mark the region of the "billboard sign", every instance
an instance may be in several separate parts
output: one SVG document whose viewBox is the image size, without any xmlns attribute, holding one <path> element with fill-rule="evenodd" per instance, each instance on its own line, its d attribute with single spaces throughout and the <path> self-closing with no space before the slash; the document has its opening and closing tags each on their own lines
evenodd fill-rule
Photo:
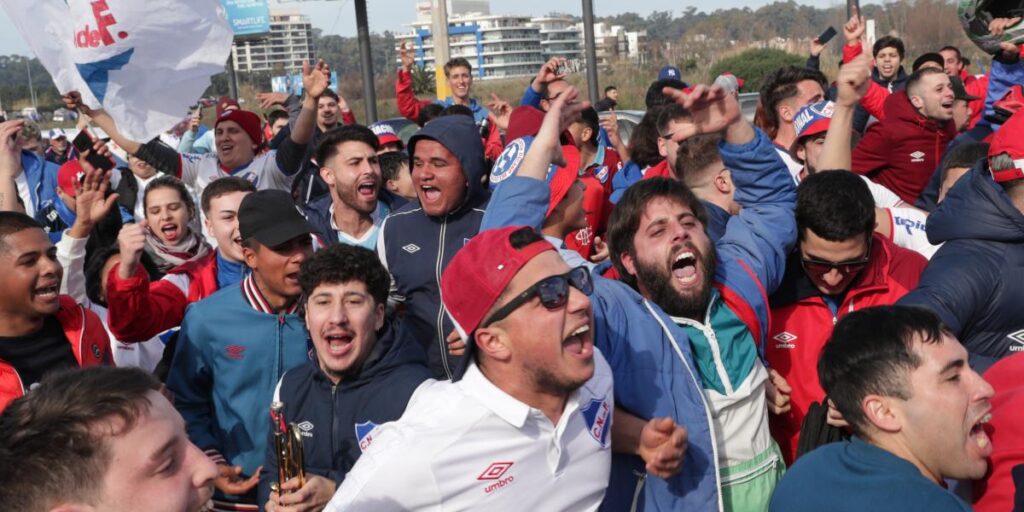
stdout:
<svg viewBox="0 0 1024 512">
<path fill-rule="evenodd" d="M 270 15 L 267 0 L 221 0 L 226 13 L 228 21 L 236 38 L 253 38 L 264 37 L 270 33 Z"/>
</svg>

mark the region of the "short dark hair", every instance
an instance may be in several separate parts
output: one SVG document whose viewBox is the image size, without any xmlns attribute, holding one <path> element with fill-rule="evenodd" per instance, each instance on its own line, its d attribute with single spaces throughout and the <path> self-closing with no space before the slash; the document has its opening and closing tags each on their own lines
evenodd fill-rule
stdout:
<svg viewBox="0 0 1024 512">
<path fill-rule="evenodd" d="M 664 135 L 670 122 L 678 120 L 682 120 L 689 119 L 691 116 L 690 112 L 685 109 L 680 105 L 675 103 L 669 103 L 661 108 L 658 113 L 657 120 L 657 128 L 659 136 Z"/>
<path fill-rule="evenodd" d="M 151 182 L 146 186 L 143 197 L 143 202 L 144 210 L 148 210 L 148 194 L 156 189 L 167 188 L 172 189 L 177 191 L 188 210 L 190 220 L 196 215 L 196 206 L 192 196 L 183 182 L 174 176 L 166 175 L 162 175 Z"/>
<path fill-rule="evenodd" d="M 713 164 L 722 162 L 718 147 L 721 138 L 721 134 L 713 133 L 694 136 L 680 143 L 677 153 L 676 166 L 672 171 L 677 178 L 690 188 L 700 183 L 702 176 L 700 172 Z"/>
<path fill-rule="evenodd" d="M 655 165 L 663 159 L 658 148 L 657 142 L 660 135 L 657 128 L 657 121 L 660 111 L 663 107 L 656 107 L 646 111 L 644 115 L 631 134 L 629 143 L 630 159 L 642 169 L 651 166 Z"/>
<path fill-rule="evenodd" d="M 436 103 L 432 103 L 422 107 L 416 121 L 417 125 L 421 127 L 425 126 L 429 121 L 439 116 L 444 109 L 444 107 Z"/>
<path fill-rule="evenodd" d="M 444 72 L 446 77 L 450 76 L 450 72 L 453 68 L 460 67 L 465 67 L 472 75 L 472 66 L 468 60 L 462 57 L 455 57 L 450 59 L 445 63 L 444 68 Z"/>
<path fill-rule="evenodd" d="M 872 56 L 877 56 L 882 49 L 890 47 L 896 49 L 897 52 L 901 60 L 905 58 L 905 46 L 902 40 L 896 37 L 887 35 L 877 39 L 872 48 Z"/>
<path fill-rule="evenodd" d="M 457 115 L 463 115 L 471 118 L 475 117 L 474 116 L 473 112 L 468 106 L 456 104 L 445 107 L 438 115 L 438 117 L 441 117 Z"/>
<path fill-rule="evenodd" d="M 664 87 L 669 87 L 681 90 L 686 88 L 687 84 L 677 79 L 661 79 L 651 83 L 645 95 L 645 105 L 648 110 L 658 107 L 673 103 L 672 99 L 663 93 Z"/>
<path fill-rule="evenodd" d="M 223 195 L 238 192 L 256 192 L 256 187 L 250 181 L 236 176 L 229 176 L 214 180 L 205 187 L 201 196 L 201 206 L 205 215 L 209 213 L 212 200 Z"/>
<path fill-rule="evenodd" d="M 338 146 L 346 142 L 354 141 L 364 143 L 368 145 L 376 152 L 379 148 L 379 140 L 372 130 L 362 125 L 354 124 L 356 125 L 344 125 L 333 128 L 327 131 L 322 137 L 316 149 L 315 154 L 316 162 L 321 166 L 326 165 L 326 162 L 338 154 Z"/>
<path fill-rule="evenodd" d="M 652 201 L 659 198 L 667 198 L 689 208 L 706 228 L 708 219 L 706 210 L 702 203 L 690 189 L 677 180 L 660 177 L 642 180 L 627 188 L 623 195 L 612 211 L 609 221 L 607 233 L 611 259 L 622 280 L 631 286 L 636 287 L 636 279 L 627 272 L 621 260 L 621 255 L 624 253 L 635 256 L 636 252 L 634 241 L 634 237 L 639 227 L 647 206 Z"/>
<path fill-rule="evenodd" d="M 6 237 L 27 229 L 31 229 L 36 228 L 42 230 L 42 225 L 31 217 L 23 213 L 10 211 L 0 211 L 0 251 L 7 251 Z"/>
<path fill-rule="evenodd" d="M 403 165 L 408 165 L 409 161 L 409 157 L 402 152 L 397 151 L 393 151 L 378 155 L 378 159 L 382 175 L 382 179 L 386 182 L 390 180 L 397 179 L 398 174 Z"/>
<path fill-rule="evenodd" d="M 892 305 L 869 308 L 849 313 L 835 327 L 819 358 L 817 368 L 821 386 L 856 434 L 863 436 L 869 424 L 860 404 L 864 397 L 871 394 L 898 398 L 904 400 L 912 398 L 908 384 L 908 374 L 920 366 L 922 362 L 912 348 L 918 339 L 925 343 L 941 343 L 943 334 L 952 335 L 932 311 L 920 307 Z"/>
<path fill-rule="evenodd" d="M 271 125 L 275 124 L 278 120 L 283 119 L 289 119 L 289 115 L 288 112 L 282 109 L 276 109 L 271 111 L 267 115 L 267 122 Z"/>
<path fill-rule="evenodd" d="M 791 65 L 782 67 L 767 75 L 759 92 L 761 108 L 759 119 L 763 124 L 762 128 L 772 137 L 779 128 L 779 120 L 776 107 L 783 101 L 796 96 L 799 92 L 798 83 L 808 80 L 815 81 L 821 86 L 822 91 L 828 91 L 827 79 L 820 71 L 804 67 Z"/>
<path fill-rule="evenodd" d="M 959 48 L 955 46 L 949 45 L 942 47 L 939 51 L 940 54 L 943 51 L 947 51 L 947 50 L 955 52 L 959 61 L 962 61 L 962 54 Z"/>
<path fill-rule="evenodd" d="M 581 112 L 581 117 L 580 122 L 590 129 L 592 133 L 591 138 L 585 142 L 589 144 L 593 147 L 598 147 L 598 136 L 600 128 L 600 121 L 598 113 L 593 107 L 588 107 Z"/>
<path fill-rule="evenodd" d="M 332 99 L 336 101 L 336 102 L 340 101 L 340 97 L 336 92 L 329 88 L 326 88 L 321 95 L 321 99 L 323 97 L 327 97 Z"/>
<path fill-rule="evenodd" d="M 984 142 L 969 142 L 959 144 L 948 151 L 943 157 L 940 173 L 940 183 L 944 181 L 947 177 L 950 169 L 957 168 L 971 168 L 980 160 L 986 159 L 988 155 L 989 144 Z"/>
<path fill-rule="evenodd" d="M 604 88 L 604 93 L 608 93 L 608 92 L 613 90 L 617 90 L 617 87 L 613 85 L 609 85 Z"/>
<path fill-rule="evenodd" d="M 380 261 L 376 253 L 362 247 L 345 244 L 336 244 L 316 252 L 302 263 L 300 268 L 299 281 L 303 294 L 301 301 L 304 305 L 316 288 L 323 284 L 338 284 L 355 281 L 364 283 L 368 292 L 377 304 L 386 304 L 390 286 L 390 275 Z"/>
<path fill-rule="evenodd" d="M 844 241 L 863 234 L 870 236 L 875 226 L 875 206 L 870 190 L 861 177 L 851 172 L 843 170 L 820 171 L 802 180 L 797 190 L 796 217 L 799 239 L 804 240 L 805 230 L 809 230 L 819 237 L 832 242 Z"/>
<path fill-rule="evenodd" d="M 131 430 L 151 405 L 148 392 L 159 390 L 161 384 L 153 375 L 136 368 L 92 367 L 55 372 L 44 377 L 40 385 L 25 396 L 14 401 L 0 415 L 0 459 L 6 462 L 0 465 L 0 501 L 9 510 L 34 511 L 47 510 L 59 504 L 72 501 L 95 502 L 103 486 L 102 482 L 111 462 L 112 454 L 107 440 Z M 112 420 L 116 421 L 115 430 L 96 426 Z"/>
<path fill-rule="evenodd" d="M 908 97 L 913 96 L 918 94 L 917 88 L 924 77 L 937 74 L 946 75 L 943 69 L 930 67 L 926 67 L 917 70 L 912 73 L 908 79 L 906 85 L 906 90 Z"/>
</svg>

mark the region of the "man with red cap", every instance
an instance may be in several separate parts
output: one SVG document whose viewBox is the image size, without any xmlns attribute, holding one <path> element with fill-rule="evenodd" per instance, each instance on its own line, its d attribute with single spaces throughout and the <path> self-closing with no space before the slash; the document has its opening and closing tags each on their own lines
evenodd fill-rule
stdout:
<svg viewBox="0 0 1024 512">
<path fill-rule="evenodd" d="M 201 124 L 201 106 L 193 112 L 187 129 L 183 132 L 177 148 L 179 153 L 205 154 L 215 152 L 214 131 L 205 129 Z M 223 96 L 218 99 L 216 106 L 216 118 L 218 119 L 226 112 L 230 110 L 239 110 L 240 106 L 236 100 L 227 96 Z"/>
<path fill-rule="evenodd" d="M 330 74 L 328 67 L 321 61 L 314 67 L 303 64 L 303 82 L 305 93 L 302 110 L 290 137 L 275 150 L 265 151 L 260 117 L 255 113 L 238 109 L 227 109 L 220 114 L 215 125 L 216 152 L 204 155 L 180 154 L 155 141 L 143 144 L 126 138 L 119 132 L 112 118 L 103 109 L 93 111 L 83 104 L 77 91 L 64 96 L 66 107 L 76 109 L 92 118 L 95 125 L 102 129 L 130 155 L 134 155 L 157 168 L 175 169 L 178 177 L 200 195 L 207 184 L 216 179 L 227 176 L 241 177 L 253 183 L 258 190 L 269 189 L 290 190 L 295 173 L 299 171 L 308 145 L 316 128 L 317 102 L 328 86 Z"/>
<path fill-rule="evenodd" d="M 35 218 L 42 226 L 53 243 L 58 243 L 62 238 L 65 231 L 75 224 L 76 218 L 76 198 L 86 173 L 78 159 L 66 161 L 58 170 L 57 185 L 57 197 L 43 202 L 36 213 Z M 105 248 L 111 246 L 116 240 L 122 224 L 122 217 L 118 208 L 112 208 L 95 227 L 86 251 L 90 255 L 96 248 Z"/>
<path fill-rule="evenodd" d="M 986 161 L 981 161 L 956 183 L 936 210 L 929 215 L 926 234 L 933 243 L 945 243 L 933 257 L 921 277 L 918 287 L 902 299 L 899 303 L 922 305 L 934 311 L 968 350 L 972 367 L 981 372 L 999 359 L 1024 350 L 1024 315 L 1020 315 L 1020 306 L 1024 301 L 1024 288 L 1020 284 L 1024 278 L 1024 178 L 1024 112 L 1018 110 L 993 136 Z"/>
<path fill-rule="evenodd" d="M 377 427 L 368 446 L 325 510 L 330 511 L 380 510 L 383 502 L 391 509 L 416 510 L 464 509 L 594 511 L 601 505 L 608 482 L 613 447 L 622 441 L 613 430 L 614 397 L 610 367 L 592 341 L 591 273 L 584 267 L 569 268 L 552 245 L 529 227 L 508 227 L 480 233 L 455 255 L 440 279 L 443 301 L 460 335 L 469 342 L 462 380 L 426 383 L 417 390 L 400 420 Z M 664 418 L 646 423 L 638 441 L 645 459 L 672 472 L 680 466 L 685 435 L 681 428 Z"/>
</svg>

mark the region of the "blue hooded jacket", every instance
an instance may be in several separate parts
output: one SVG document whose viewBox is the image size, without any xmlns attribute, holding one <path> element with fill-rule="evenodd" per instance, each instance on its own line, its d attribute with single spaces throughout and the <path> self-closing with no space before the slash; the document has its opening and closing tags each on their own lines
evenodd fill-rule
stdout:
<svg viewBox="0 0 1024 512">
<path fill-rule="evenodd" d="M 57 185 L 58 166 L 31 152 L 23 150 L 21 156 L 22 167 L 30 193 L 33 207 L 37 209 L 48 202 L 59 201 L 56 191 Z"/>
<path fill-rule="evenodd" d="M 590 297 L 593 307 L 594 341 L 614 370 L 616 405 L 642 418 L 671 417 L 688 431 L 688 445 L 680 473 L 667 480 L 645 474 L 643 460 L 635 456 L 614 453 L 610 483 L 602 509 L 612 511 L 633 510 L 666 511 L 719 511 L 721 506 L 716 440 L 695 357 L 685 329 L 623 282 L 608 280 L 595 273 L 595 291 Z M 769 138 L 758 130 L 755 139 L 742 145 L 720 144 L 719 150 L 737 185 L 736 201 L 745 206 L 741 213 L 729 220 L 726 234 L 715 244 L 719 259 L 715 274 L 716 286 L 730 309 L 746 324 L 756 345 L 762 346 L 767 335 L 769 318 L 767 295 L 778 286 L 784 271 L 785 257 L 795 241 L 795 186 Z M 513 175 L 497 188 L 480 230 L 525 224 L 539 230 L 551 195 L 545 182 Z"/>
<path fill-rule="evenodd" d="M 412 393 L 431 376 L 422 350 L 401 323 L 386 324 L 358 375 L 334 385 L 323 372 L 315 360 L 286 372 L 278 384 L 274 399 L 284 404 L 283 414 L 286 422 L 300 425 L 303 442 L 305 472 L 333 480 L 339 486 L 371 440 L 370 431 L 378 425 L 399 419 L 404 412 Z M 277 480 L 278 466 L 271 430 L 267 443 L 266 457 L 260 478 L 258 503 L 265 504 L 269 498 L 270 484 Z"/>
<path fill-rule="evenodd" d="M 926 228 L 929 241 L 934 244 L 944 243 L 928 264 L 916 288 L 900 300 L 899 304 L 924 306 L 935 312 L 969 352 L 972 368 L 980 372 L 1001 358 L 1024 350 L 1024 317 L 1020 310 L 1024 298 L 1024 244 L 1024 216 L 1013 205 L 1003 189 L 991 178 L 986 162 L 981 161 L 957 182 L 937 209 L 929 215 Z"/>
<path fill-rule="evenodd" d="M 482 184 L 482 179 L 487 172 L 482 142 L 475 124 L 468 116 L 454 115 L 434 119 L 409 140 L 408 147 L 410 158 L 415 155 L 416 143 L 425 139 L 437 141 L 454 154 L 460 163 L 467 182 L 466 194 L 462 203 L 450 212 L 436 217 L 427 215 L 417 202 L 411 202 L 393 212 L 383 223 L 378 238 L 378 256 L 394 278 L 390 302 L 405 304 L 405 320 L 417 341 L 424 345 L 430 367 L 436 378 L 450 379 L 462 361 L 448 354 L 446 338 L 455 329 L 443 307 L 440 296 L 440 276 L 456 252 L 477 234 L 489 197 Z"/>
</svg>

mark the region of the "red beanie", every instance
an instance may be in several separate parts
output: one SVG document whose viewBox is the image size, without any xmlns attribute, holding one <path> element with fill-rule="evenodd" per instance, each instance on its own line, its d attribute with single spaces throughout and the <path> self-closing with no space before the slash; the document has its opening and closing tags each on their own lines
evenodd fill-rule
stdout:
<svg viewBox="0 0 1024 512">
<path fill-rule="evenodd" d="M 249 136 L 254 144 L 258 146 L 262 145 L 263 139 L 261 120 L 257 114 L 243 110 L 228 110 L 221 114 L 218 118 L 215 124 L 215 129 L 221 122 L 228 121 L 232 121 L 238 124 Z"/>
<path fill-rule="evenodd" d="M 68 196 L 73 197 L 77 197 L 76 185 L 80 185 L 85 175 L 85 173 L 78 160 L 70 160 L 65 163 L 59 168 L 57 176 L 57 182 L 60 189 Z"/>
</svg>

